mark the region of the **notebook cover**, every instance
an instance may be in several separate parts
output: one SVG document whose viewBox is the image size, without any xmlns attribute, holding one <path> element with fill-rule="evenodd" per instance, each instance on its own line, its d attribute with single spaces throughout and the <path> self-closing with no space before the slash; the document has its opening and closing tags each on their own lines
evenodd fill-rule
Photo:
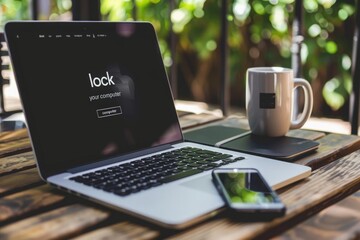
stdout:
<svg viewBox="0 0 360 240">
<path fill-rule="evenodd" d="M 319 143 L 315 141 L 299 138 L 285 136 L 283 137 L 270 137 L 258 136 L 251 134 L 245 136 L 228 142 L 220 146 L 221 148 L 238 151 L 251 154 L 257 155 L 284 160 L 290 161 L 300 157 L 313 151 L 317 149 L 319 145 Z"/>
<path fill-rule="evenodd" d="M 183 134 L 185 139 L 185 141 L 189 141 L 208 145 L 213 146 L 217 143 L 229 138 L 242 134 L 244 134 L 248 132 L 248 130 L 233 127 L 229 127 L 225 126 L 216 125 L 214 126 L 210 126 L 202 128 L 187 132 Z"/>
<path fill-rule="evenodd" d="M 217 125 L 214 126 L 209 126 L 184 133 L 184 140 L 199 143 L 214 146 L 218 146 L 221 148 L 267 157 L 272 158 L 289 161 L 296 159 L 317 149 L 319 145 L 319 143 L 315 141 L 299 138 L 285 136 L 283 137 L 267 137 L 248 134 L 248 130 L 232 127 Z"/>
</svg>

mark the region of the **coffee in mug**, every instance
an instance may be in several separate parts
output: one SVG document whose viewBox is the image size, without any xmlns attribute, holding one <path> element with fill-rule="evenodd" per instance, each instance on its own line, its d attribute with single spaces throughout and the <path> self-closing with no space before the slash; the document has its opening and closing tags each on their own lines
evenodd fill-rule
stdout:
<svg viewBox="0 0 360 240">
<path fill-rule="evenodd" d="M 310 84 L 304 79 L 298 78 L 294 78 L 292 69 L 277 67 L 257 67 L 253 68 L 248 68 L 246 76 L 246 110 L 250 128 L 253 134 L 274 137 L 284 136 L 290 129 L 296 129 L 302 127 L 311 114 L 313 105 L 313 96 Z M 292 118 L 293 114 L 294 106 L 299 104 L 295 98 L 294 100 L 294 89 L 298 88 L 299 86 L 304 92 L 305 101 L 303 110 L 300 116 L 295 119 Z"/>
</svg>

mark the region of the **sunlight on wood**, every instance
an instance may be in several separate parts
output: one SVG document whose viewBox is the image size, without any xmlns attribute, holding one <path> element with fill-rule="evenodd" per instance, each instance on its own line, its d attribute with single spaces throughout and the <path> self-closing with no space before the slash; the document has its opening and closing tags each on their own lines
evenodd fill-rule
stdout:
<svg viewBox="0 0 360 240">
<path fill-rule="evenodd" d="M 346 134 L 350 134 L 350 123 L 339 119 L 319 118 L 310 118 L 305 124 L 303 127 L 304 129 L 308 129 L 312 130 L 329 132 L 333 133 Z"/>
</svg>

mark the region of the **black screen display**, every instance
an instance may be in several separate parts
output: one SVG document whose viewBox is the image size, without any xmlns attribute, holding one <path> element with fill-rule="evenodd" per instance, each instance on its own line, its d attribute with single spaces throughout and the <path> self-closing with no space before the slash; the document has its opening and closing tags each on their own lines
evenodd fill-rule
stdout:
<svg viewBox="0 0 360 240">
<path fill-rule="evenodd" d="M 280 202 L 270 189 L 266 186 L 261 178 L 257 172 L 253 171 L 237 171 L 235 170 L 231 172 L 217 172 L 218 177 L 224 187 L 227 197 L 231 203 L 238 204 L 256 204 L 269 203 Z"/>
<path fill-rule="evenodd" d="M 17 82 L 40 171 L 44 177 L 76 167 L 155 146 L 182 141 L 182 136 L 154 30 L 150 23 L 68 22 L 14 22 L 6 25 L 6 33 Z"/>
</svg>

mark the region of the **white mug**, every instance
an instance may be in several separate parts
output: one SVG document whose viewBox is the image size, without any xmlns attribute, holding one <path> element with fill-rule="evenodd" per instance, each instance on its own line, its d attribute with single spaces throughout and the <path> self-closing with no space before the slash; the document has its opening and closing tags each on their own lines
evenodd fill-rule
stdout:
<svg viewBox="0 0 360 240">
<path fill-rule="evenodd" d="M 246 105 L 247 115 L 250 127 L 253 134 L 274 137 L 284 136 L 290 129 L 296 129 L 302 127 L 311 114 L 313 105 L 313 94 L 310 84 L 304 79 L 298 78 L 294 78 L 292 69 L 277 67 L 256 67 L 254 68 L 248 68 L 246 76 Z M 305 100 L 303 111 L 299 117 L 292 120 L 294 106 L 299 103 L 297 103 L 293 96 L 294 89 L 299 87 L 302 88 L 304 92 Z"/>
</svg>

